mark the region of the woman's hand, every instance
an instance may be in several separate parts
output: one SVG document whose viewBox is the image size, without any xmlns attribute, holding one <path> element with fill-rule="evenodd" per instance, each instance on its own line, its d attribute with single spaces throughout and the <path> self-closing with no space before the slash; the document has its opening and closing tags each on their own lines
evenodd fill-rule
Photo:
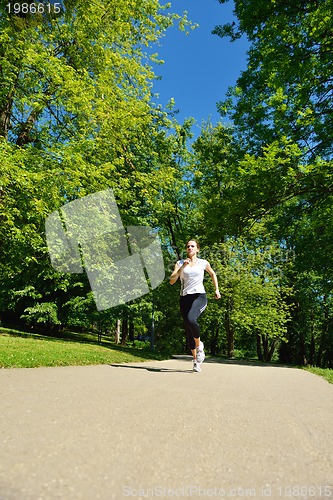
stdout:
<svg viewBox="0 0 333 500">
<path fill-rule="evenodd" d="M 221 295 L 218 289 L 217 291 L 216 289 L 215 294 L 215 299 L 217 300 L 221 298 Z"/>
</svg>

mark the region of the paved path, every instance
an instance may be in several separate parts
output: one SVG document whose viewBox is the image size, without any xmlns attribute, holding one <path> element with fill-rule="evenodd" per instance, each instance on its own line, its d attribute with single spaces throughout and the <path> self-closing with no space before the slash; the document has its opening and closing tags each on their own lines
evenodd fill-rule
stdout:
<svg viewBox="0 0 333 500">
<path fill-rule="evenodd" d="M 317 376 L 301 370 L 277 367 L 205 362 L 201 373 L 192 373 L 189 357 L 165 361 L 126 365 L 0 370 L 0 500 L 29 500 L 48 499 L 83 500 L 137 498 L 290 498 L 333 499 L 333 386 Z"/>
</svg>

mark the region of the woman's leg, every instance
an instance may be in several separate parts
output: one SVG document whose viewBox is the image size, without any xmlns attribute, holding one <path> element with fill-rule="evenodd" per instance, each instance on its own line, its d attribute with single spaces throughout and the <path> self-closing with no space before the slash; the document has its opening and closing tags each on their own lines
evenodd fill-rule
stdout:
<svg viewBox="0 0 333 500">
<path fill-rule="evenodd" d="M 194 342 L 193 348 L 191 348 L 192 354 L 195 360 L 197 357 L 197 350 L 200 345 L 200 327 L 197 320 L 207 306 L 207 299 L 206 294 L 198 294 L 195 298 L 193 302 L 187 318 L 188 319 L 189 327 L 193 337 Z"/>
<path fill-rule="evenodd" d="M 195 360 L 197 356 L 197 349 L 200 345 L 200 328 L 197 320 L 201 314 L 205 309 L 207 305 L 207 301 L 206 294 L 191 294 L 180 297 L 180 306 L 185 325 L 185 329 L 190 349 Z"/>
<path fill-rule="evenodd" d="M 192 332 L 191 325 L 188 320 L 188 316 L 192 306 L 193 301 L 195 297 L 192 295 L 186 295 L 180 297 L 180 308 L 184 323 L 185 330 L 187 342 L 189 347 L 190 347 L 192 354 L 196 347 L 194 339 Z"/>
</svg>

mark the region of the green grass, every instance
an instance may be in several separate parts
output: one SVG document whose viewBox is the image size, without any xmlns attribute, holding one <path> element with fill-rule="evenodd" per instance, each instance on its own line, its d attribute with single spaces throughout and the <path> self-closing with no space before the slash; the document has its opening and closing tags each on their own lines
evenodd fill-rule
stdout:
<svg viewBox="0 0 333 500">
<path fill-rule="evenodd" d="M 70 340 L 11 331 L 10 333 L 2 329 L 0 331 L 0 368 L 31 368 L 47 366 L 90 365 L 102 364 L 136 362 L 146 361 L 150 359 L 164 359 L 168 356 L 163 356 L 144 349 L 117 346 L 108 342 L 104 342 L 101 344 L 87 340 Z"/>
<path fill-rule="evenodd" d="M 327 369 L 316 367 L 311 367 L 313 366 L 309 367 L 304 368 L 310 371 L 310 372 L 322 377 L 330 383 L 333 384 L 333 369 Z"/>
<path fill-rule="evenodd" d="M 166 359 L 170 356 L 152 352 L 145 348 L 123 347 L 104 340 L 99 344 L 96 340 L 96 336 L 79 334 L 72 332 L 63 332 L 64 338 L 56 338 L 43 335 L 28 333 L 0 328 L 0 368 L 27 368 L 59 366 L 105 364 L 118 363 L 141 362 L 154 359 Z M 305 367 L 311 372 L 326 379 L 329 383 L 333 383 L 333 370 L 314 367 Z"/>
</svg>

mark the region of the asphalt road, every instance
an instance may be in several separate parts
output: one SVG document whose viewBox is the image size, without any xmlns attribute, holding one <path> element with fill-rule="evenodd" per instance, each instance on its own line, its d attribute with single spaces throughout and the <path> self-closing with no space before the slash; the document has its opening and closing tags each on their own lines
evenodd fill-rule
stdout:
<svg viewBox="0 0 333 500">
<path fill-rule="evenodd" d="M 210 498 L 333 499 L 333 385 L 308 372 L 289 368 L 228 363 L 205 362 L 201 373 L 192 373 L 190 357 L 164 361 L 125 365 L 0 370 L 0 500 L 48 500 L 58 499 L 73 500 L 163 498 Z"/>
</svg>

